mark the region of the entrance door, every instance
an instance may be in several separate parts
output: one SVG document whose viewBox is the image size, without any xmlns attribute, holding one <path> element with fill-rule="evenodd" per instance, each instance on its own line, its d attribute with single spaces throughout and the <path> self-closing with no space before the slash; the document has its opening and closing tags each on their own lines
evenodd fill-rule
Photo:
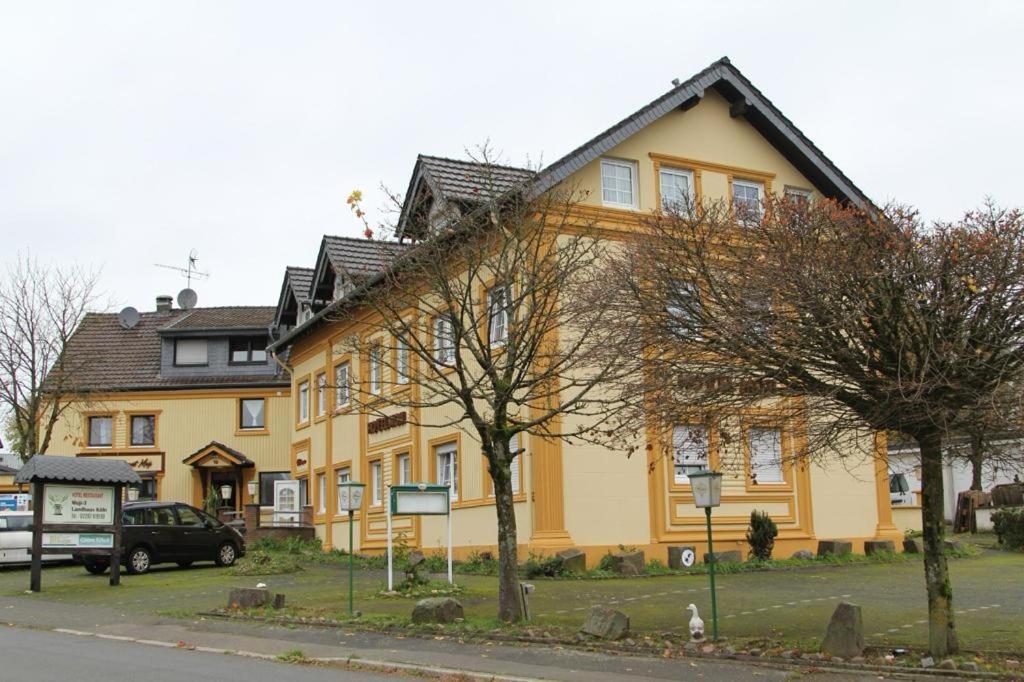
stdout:
<svg viewBox="0 0 1024 682">
<path fill-rule="evenodd" d="M 301 513 L 299 496 L 300 482 L 296 480 L 274 480 L 274 524 L 279 525 L 301 525 Z"/>
</svg>

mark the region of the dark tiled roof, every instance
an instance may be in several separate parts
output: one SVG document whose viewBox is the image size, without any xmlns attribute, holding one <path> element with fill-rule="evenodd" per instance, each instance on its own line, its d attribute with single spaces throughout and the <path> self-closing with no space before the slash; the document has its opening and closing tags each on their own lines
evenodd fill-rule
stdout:
<svg viewBox="0 0 1024 682">
<path fill-rule="evenodd" d="M 418 160 L 430 183 L 445 199 L 475 202 L 484 197 L 498 196 L 532 179 L 535 175 L 534 171 L 522 168 L 424 155 L 419 155 Z"/>
<path fill-rule="evenodd" d="M 81 482 L 110 483 L 138 483 L 142 480 L 126 461 L 84 457 L 75 457 L 44 455 L 35 455 L 22 467 L 15 478 L 16 483 L 29 483 L 36 479 L 51 480 L 56 479 Z"/>
<path fill-rule="evenodd" d="M 353 277 L 372 275 L 382 271 L 386 265 L 393 261 L 407 246 L 399 243 L 337 236 L 325 235 L 323 247 L 335 273 L 345 273 Z"/>
<path fill-rule="evenodd" d="M 266 328 L 273 324 L 276 308 L 268 306 L 229 306 L 221 307 L 197 308 L 186 312 L 164 327 L 163 331 L 169 332 L 187 330 Z"/>
<path fill-rule="evenodd" d="M 183 463 L 213 448 L 218 449 L 236 458 L 239 462 L 239 466 L 247 467 L 254 466 L 254 462 L 248 458 L 245 454 L 218 441 L 213 440 L 182 459 Z"/>
<path fill-rule="evenodd" d="M 16 473 L 20 470 L 4 465 L 0 465 L 0 474 L 9 474 Z"/>
<path fill-rule="evenodd" d="M 286 278 L 290 283 L 293 291 L 297 299 L 300 303 L 308 301 L 310 297 L 310 291 L 314 273 L 314 269 L 294 266 L 288 266 L 286 269 Z"/>
<path fill-rule="evenodd" d="M 287 383 L 282 377 L 272 375 L 169 378 L 161 376 L 161 347 L 160 330 L 190 313 L 176 310 L 168 313 L 145 312 L 141 314 L 139 323 L 131 329 L 123 329 L 114 313 L 90 313 L 86 315 L 70 340 L 66 350 L 71 364 L 75 367 L 74 382 L 81 390 L 100 391 L 138 390 L 168 388 L 188 388 L 240 384 L 274 384 Z M 204 309 L 195 309 L 192 314 Z"/>
</svg>

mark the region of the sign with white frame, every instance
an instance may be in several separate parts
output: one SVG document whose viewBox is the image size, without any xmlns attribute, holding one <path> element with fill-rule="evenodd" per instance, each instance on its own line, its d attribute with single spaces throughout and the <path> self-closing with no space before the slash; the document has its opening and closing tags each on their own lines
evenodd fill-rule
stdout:
<svg viewBox="0 0 1024 682">
<path fill-rule="evenodd" d="M 114 487 L 81 486 L 50 484 L 43 484 L 43 524 L 88 525 L 109 526 L 114 524 Z"/>
</svg>

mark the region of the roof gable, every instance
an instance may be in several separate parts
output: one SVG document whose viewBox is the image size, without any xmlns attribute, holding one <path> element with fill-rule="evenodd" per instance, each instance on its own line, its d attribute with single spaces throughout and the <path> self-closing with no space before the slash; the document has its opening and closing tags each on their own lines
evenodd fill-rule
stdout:
<svg viewBox="0 0 1024 682">
<path fill-rule="evenodd" d="M 296 324 L 299 311 L 302 305 L 310 301 L 310 293 L 315 269 L 295 266 L 287 266 L 282 284 L 274 320 L 274 326 L 279 327 L 283 325 L 291 326 Z"/>
<path fill-rule="evenodd" d="M 379 273 L 408 246 L 395 242 L 379 241 L 362 238 L 354 238 L 330 235 L 324 235 L 310 283 L 310 300 L 316 302 L 328 302 L 333 299 L 335 278 L 341 276 L 351 281 Z"/>
</svg>

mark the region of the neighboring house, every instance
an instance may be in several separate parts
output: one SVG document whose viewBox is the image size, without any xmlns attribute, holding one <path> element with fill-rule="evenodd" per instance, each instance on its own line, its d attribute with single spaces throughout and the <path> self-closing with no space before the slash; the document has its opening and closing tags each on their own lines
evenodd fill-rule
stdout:
<svg viewBox="0 0 1024 682">
<path fill-rule="evenodd" d="M 953 522 L 959 493 L 969 490 L 973 479 L 973 469 L 971 463 L 965 458 L 971 449 L 968 438 L 951 438 L 944 446 L 943 481 L 944 499 L 943 503 L 945 520 Z M 891 475 L 903 475 L 910 493 L 898 502 L 893 494 L 894 507 L 920 509 L 921 484 L 920 480 L 921 468 L 919 449 L 914 443 L 892 440 L 889 445 L 888 456 Z M 1008 438 L 992 442 L 991 447 L 999 448 L 1000 456 L 997 460 L 984 463 L 982 467 L 982 490 L 989 491 L 996 485 L 1010 483 L 1024 479 L 1024 440 Z"/>
<path fill-rule="evenodd" d="M 398 226 L 400 238 L 424 239 L 480 201 L 480 186 L 513 187 L 528 181 L 539 191 L 570 183 L 587 193 L 580 210 L 609 231 L 635 231 L 645 215 L 685 193 L 694 201 L 724 199 L 752 209 L 770 193 L 815 200 L 826 196 L 866 207 L 870 201 L 727 60 L 722 59 L 539 172 L 424 156 L 417 159 Z M 293 422 L 290 439 L 292 475 L 307 481 L 308 502 L 314 506 L 317 531 L 325 546 L 347 546 L 347 517 L 336 510 L 336 482 L 352 478 L 368 483 L 363 510 L 356 516 L 358 549 L 384 549 L 386 485 L 391 481 L 450 481 L 454 492 L 454 541 L 457 555 L 496 547 L 496 521 L 482 454 L 474 439 L 454 428 L 432 430 L 398 419 L 386 428 L 368 428 L 369 416 L 352 409 L 343 391 L 325 391 L 317 386 L 360 380 L 362 358 L 338 355 L 336 341 L 359 331 L 333 319 L 329 311 L 353 304 L 345 297 L 354 282 L 386 265 L 403 247 L 324 237 L 307 295 L 311 317 L 299 314 L 305 302 L 293 286 L 299 278 L 289 269 L 282 291 L 277 324 L 292 328 L 272 348 L 287 355 L 292 370 Z M 619 544 L 642 547 L 650 558 L 665 560 L 669 545 L 705 546 L 704 514 L 694 507 L 685 468 L 658 456 L 627 458 L 623 453 L 591 445 L 547 441 L 526 436 L 513 474 L 519 537 L 525 550 L 548 553 L 574 545 L 586 550 L 591 563 Z M 865 436 L 867 449 L 879 456 L 830 466 L 793 466 L 780 462 L 807 433 L 803 421 L 750 422 L 737 415 L 742 436 L 706 450 L 697 466 L 710 467 L 729 457 L 744 464 L 725 477 L 722 507 L 715 513 L 716 548 L 746 550 L 745 534 L 751 510 L 767 510 L 779 526 L 776 552 L 783 557 L 797 549 L 814 548 L 817 538 L 894 539 L 901 536 L 891 517 L 884 434 Z M 443 518 L 396 519 L 396 529 L 412 547 L 439 548 L 446 544 Z M 667 425 L 657 433 L 706 428 L 700 425 Z M 429 415 L 418 415 L 418 423 L 431 423 Z M 756 465 L 759 485 L 749 480 Z"/>
<path fill-rule="evenodd" d="M 275 307 L 212 307 L 187 310 L 173 309 L 170 296 L 157 297 L 156 311 L 142 313 L 137 324 L 126 329 L 115 314 L 87 314 L 70 341 L 66 352 L 90 361 L 80 379 L 90 394 L 64 413 L 55 428 L 48 454 L 119 459 L 128 462 L 143 478 L 138 498 L 179 501 L 199 506 L 211 487 L 229 486 L 231 494 L 227 504 L 237 509 L 250 500 L 247 482 L 257 480 L 259 501 L 270 504 L 274 480 L 290 477 L 289 448 L 291 437 L 289 377 L 265 350 L 274 329 Z"/>
</svg>

